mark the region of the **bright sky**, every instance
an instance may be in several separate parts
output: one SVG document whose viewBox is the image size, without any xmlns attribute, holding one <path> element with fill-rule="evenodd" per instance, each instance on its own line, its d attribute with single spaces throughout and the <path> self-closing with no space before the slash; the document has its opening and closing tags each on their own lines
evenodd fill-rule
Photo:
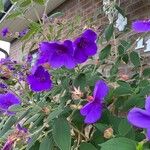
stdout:
<svg viewBox="0 0 150 150">
<path fill-rule="evenodd" d="M 0 48 L 4 50 L 9 54 L 10 47 L 10 43 L 5 41 L 1 41 L 0 39 Z M 5 57 L 4 53 L 0 52 L 0 59 L 2 58 L 6 58 Z"/>
</svg>

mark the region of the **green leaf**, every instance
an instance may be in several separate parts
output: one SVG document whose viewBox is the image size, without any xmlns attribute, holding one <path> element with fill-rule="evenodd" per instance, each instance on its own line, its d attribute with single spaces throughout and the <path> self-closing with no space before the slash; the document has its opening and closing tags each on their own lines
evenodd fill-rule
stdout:
<svg viewBox="0 0 150 150">
<path fill-rule="evenodd" d="M 119 125 L 118 129 L 119 135 L 124 136 L 131 130 L 132 126 L 128 123 L 127 119 L 122 119 Z"/>
<path fill-rule="evenodd" d="M 17 11 L 15 11 L 13 12 L 7 16 L 7 19 L 13 19 L 21 15 L 21 12 Z"/>
<path fill-rule="evenodd" d="M 0 0 L 0 12 L 4 12 L 4 4 L 3 0 Z"/>
<path fill-rule="evenodd" d="M 150 76 L 150 68 L 146 68 L 145 70 L 144 68 L 143 75 L 143 76 L 148 77 Z"/>
<path fill-rule="evenodd" d="M 57 12 L 53 14 L 48 17 L 49 18 L 53 18 L 60 17 L 64 15 L 65 14 L 61 12 Z"/>
<path fill-rule="evenodd" d="M 16 112 L 22 111 L 23 109 L 23 107 L 19 105 L 11 105 L 13 106 L 9 107 L 9 111 Z"/>
<path fill-rule="evenodd" d="M 76 87 L 80 87 L 81 91 L 82 89 L 83 91 L 86 86 L 86 75 L 83 73 L 81 73 L 81 75 L 80 73 L 74 81 L 74 86 Z"/>
<path fill-rule="evenodd" d="M 0 132 L 0 137 L 4 135 L 15 123 L 17 120 L 17 118 L 13 116 L 14 117 L 9 117 L 4 125 L 4 126 Z"/>
<path fill-rule="evenodd" d="M 140 58 L 137 52 L 133 51 L 130 53 L 130 59 L 133 64 L 135 67 L 139 67 L 140 65 Z"/>
<path fill-rule="evenodd" d="M 58 147 L 62 150 L 70 150 L 71 146 L 71 137 L 70 128 L 67 120 L 62 118 L 59 118 L 55 120 L 53 126 L 53 136 L 54 140 Z"/>
<path fill-rule="evenodd" d="M 47 137 L 43 138 L 42 142 L 41 142 L 39 150 L 54 150 L 52 149 L 53 145 L 52 136 L 51 139 L 48 135 Z"/>
<path fill-rule="evenodd" d="M 98 150 L 90 143 L 81 143 L 80 148 L 79 146 L 79 150 Z"/>
<path fill-rule="evenodd" d="M 129 58 L 128 54 L 124 54 L 122 58 L 123 61 L 127 64 L 129 60 Z"/>
<path fill-rule="evenodd" d="M 128 95 L 132 94 L 132 89 L 128 87 L 122 86 L 117 87 L 114 91 L 114 95 L 120 96 L 121 95 Z"/>
<path fill-rule="evenodd" d="M 110 40 L 113 34 L 114 28 L 114 26 L 112 22 L 106 29 L 105 32 L 105 38 L 108 42 Z"/>
<path fill-rule="evenodd" d="M 24 1 L 20 3 L 20 7 L 26 7 L 31 4 L 31 0 L 24 0 Z"/>
<path fill-rule="evenodd" d="M 123 10 L 117 5 L 115 5 L 115 7 L 121 15 L 125 17 L 125 14 Z"/>
<path fill-rule="evenodd" d="M 60 107 L 57 108 L 57 109 L 50 113 L 47 119 L 48 121 L 49 122 L 59 116 L 63 111 L 64 110 Z"/>
<path fill-rule="evenodd" d="M 110 55 L 111 49 L 111 44 L 108 45 L 104 48 L 102 49 L 99 55 L 99 59 L 101 60 L 105 59 Z"/>
<path fill-rule="evenodd" d="M 46 0 L 32 0 L 36 3 L 42 5 L 44 5 L 45 1 Z"/>
<path fill-rule="evenodd" d="M 108 149 L 113 150 L 136 150 L 136 142 L 127 138 L 121 137 L 117 138 L 114 138 L 109 140 L 102 144 L 100 144 L 101 148 L 101 150 L 110 150 Z"/>
</svg>

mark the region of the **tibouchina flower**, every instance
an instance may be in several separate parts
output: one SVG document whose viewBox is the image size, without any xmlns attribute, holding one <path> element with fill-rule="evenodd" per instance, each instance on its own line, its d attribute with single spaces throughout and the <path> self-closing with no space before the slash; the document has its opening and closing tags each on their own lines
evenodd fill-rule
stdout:
<svg viewBox="0 0 150 150">
<path fill-rule="evenodd" d="M 66 40 L 66 41 L 63 42 L 65 43 L 53 42 L 42 42 L 40 43 L 39 52 L 39 59 L 37 60 L 37 64 L 40 64 L 49 63 L 52 68 L 59 68 L 63 66 L 64 66 L 69 69 L 71 69 L 75 67 L 75 64 L 73 56 L 74 48 L 73 49 L 73 44 L 70 40 Z"/>
<path fill-rule="evenodd" d="M 1 33 L 2 37 L 6 37 L 9 32 L 9 29 L 6 27 L 4 27 L 1 31 Z"/>
<path fill-rule="evenodd" d="M 20 105 L 21 103 L 20 99 L 12 93 L 10 92 L 8 92 L 4 94 L 0 94 L 0 112 L 5 113 L 9 115 L 13 115 L 16 113 L 9 111 L 9 107 L 13 106 L 14 105 Z"/>
<path fill-rule="evenodd" d="M 21 140 L 25 142 L 26 141 L 27 143 L 30 139 L 28 129 L 27 129 L 23 127 L 19 124 L 17 124 L 16 129 L 9 135 L 7 140 L 2 149 L 3 150 L 13 150 L 13 146 L 15 142 Z"/>
<path fill-rule="evenodd" d="M 49 90 L 52 88 L 52 82 L 50 78 L 50 73 L 49 75 L 48 71 L 45 70 L 42 66 L 38 66 L 34 73 L 30 75 L 27 76 L 27 81 L 30 86 L 31 90 L 35 91 L 36 92 L 44 91 Z"/>
<path fill-rule="evenodd" d="M 89 57 L 90 57 L 96 54 L 97 50 L 96 40 L 97 38 L 97 34 L 93 31 L 91 29 L 87 29 L 81 36 L 74 41 L 75 50 L 74 52 L 74 56 L 75 60 L 77 63 L 81 63 L 85 62 L 88 58 Z"/>
<path fill-rule="evenodd" d="M 102 80 L 98 80 L 96 84 L 94 90 L 93 100 L 88 103 L 80 109 L 80 111 L 81 115 L 85 116 L 85 118 L 84 122 L 88 124 L 90 124 L 94 123 L 100 119 L 102 113 L 102 109 L 103 105 L 102 107 L 103 103 L 102 105 L 104 99 L 108 93 L 109 92 L 109 88 L 106 83 Z"/>
<path fill-rule="evenodd" d="M 130 110 L 127 117 L 128 121 L 133 125 L 137 127 L 147 129 L 147 137 L 150 141 L 150 96 L 146 98 L 145 109 L 145 110 L 138 108 L 136 108 L 136 107 Z"/>
<path fill-rule="evenodd" d="M 132 29 L 136 32 L 140 33 L 141 32 L 146 32 L 150 31 L 150 20 L 139 20 L 132 23 Z"/>
</svg>

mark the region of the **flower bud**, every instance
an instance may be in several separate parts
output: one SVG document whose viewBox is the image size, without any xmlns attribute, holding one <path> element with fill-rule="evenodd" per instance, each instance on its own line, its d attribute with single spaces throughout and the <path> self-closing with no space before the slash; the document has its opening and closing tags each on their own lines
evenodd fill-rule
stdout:
<svg viewBox="0 0 150 150">
<path fill-rule="evenodd" d="M 109 139 L 113 136 L 113 129 L 111 127 L 109 128 L 104 131 L 104 138 Z"/>
</svg>

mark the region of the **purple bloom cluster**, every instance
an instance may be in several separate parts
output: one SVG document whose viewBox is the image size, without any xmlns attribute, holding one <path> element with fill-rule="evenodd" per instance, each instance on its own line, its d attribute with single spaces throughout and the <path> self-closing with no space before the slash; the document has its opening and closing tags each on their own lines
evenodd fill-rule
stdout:
<svg viewBox="0 0 150 150">
<path fill-rule="evenodd" d="M 69 40 L 64 41 L 63 43 L 57 42 L 41 42 L 39 48 L 39 57 L 37 61 L 37 65 L 40 65 L 45 63 L 49 63 L 52 68 L 59 68 L 63 66 L 64 66 L 69 69 L 75 68 L 76 64 L 85 62 L 88 58 L 94 55 L 97 51 L 97 47 L 96 42 L 97 36 L 95 32 L 90 29 L 88 29 L 79 37 L 73 42 Z"/>
<path fill-rule="evenodd" d="M 150 30 L 150 20 L 139 20 L 132 23 L 132 28 L 134 31 L 139 33 L 144 32 L 149 32 Z"/>
<path fill-rule="evenodd" d="M 0 112 L 5 113 L 9 115 L 13 115 L 16 113 L 9 111 L 9 107 L 15 105 L 20 105 L 21 103 L 20 99 L 16 96 L 10 92 L 8 92 L 4 94 L 0 94 Z"/>
<path fill-rule="evenodd" d="M 7 140 L 2 149 L 3 150 L 12 150 L 14 143 L 19 139 L 20 140 L 24 140 L 28 141 L 30 138 L 28 136 L 28 129 L 27 129 L 23 127 L 19 124 L 18 125 L 17 123 L 16 128 L 13 133 L 10 134 Z"/>
<path fill-rule="evenodd" d="M 150 96 L 146 98 L 145 109 L 145 110 L 138 108 L 136 108 L 136 107 L 130 110 L 127 117 L 129 122 L 135 126 L 141 128 L 147 129 L 147 137 L 150 141 Z"/>
<path fill-rule="evenodd" d="M 46 64 L 53 68 L 59 68 L 64 66 L 69 69 L 73 69 L 77 64 L 77 63 L 81 63 L 85 62 L 88 58 L 94 55 L 97 51 L 97 47 L 96 42 L 97 36 L 95 32 L 89 29 L 88 29 L 78 38 L 73 42 L 69 40 L 65 40 L 63 43 L 59 42 L 41 42 L 39 46 L 39 56 L 36 63 L 33 67 L 31 71 L 32 72 L 31 74 L 27 76 L 27 81 L 33 91 L 38 92 L 42 91 L 49 90 L 52 88 L 52 82 L 50 78 L 50 74 L 45 69 L 43 66 Z"/>
<path fill-rule="evenodd" d="M 50 78 L 50 73 L 49 75 L 48 71 L 45 70 L 42 66 L 38 66 L 36 70 L 31 74 L 27 76 L 27 81 L 30 86 L 31 90 L 35 91 L 36 92 L 44 91 L 46 90 L 50 90 L 52 87 L 52 82 Z"/>
<path fill-rule="evenodd" d="M 102 103 L 104 99 L 107 95 L 109 91 L 109 87 L 107 85 L 103 80 L 101 80 L 97 81 L 97 82 L 94 89 L 94 93 L 93 100 L 85 105 L 85 106 L 80 109 L 80 111 L 81 115 L 85 116 L 85 120 L 83 121 L 87 124 L 91 124 L 94 123 L 100 119 L 102 113 L 102 109 L 103 105 L 102 107 L 103 104 Z"/>
<path fill-rule="evenodd" d="M 19 32 L 19 37 L 22 37 L 26 35 L 29 31 L 28 27 L 27 29 L 26 27 L 25 29 Z"/>
<path fill-rule="evenodd" d="M 1 33 L 2 37 L 6 37 L 9 32 L 9 29 L 6 27 L 4 27 L 1 31 Z"/>
</svg>

